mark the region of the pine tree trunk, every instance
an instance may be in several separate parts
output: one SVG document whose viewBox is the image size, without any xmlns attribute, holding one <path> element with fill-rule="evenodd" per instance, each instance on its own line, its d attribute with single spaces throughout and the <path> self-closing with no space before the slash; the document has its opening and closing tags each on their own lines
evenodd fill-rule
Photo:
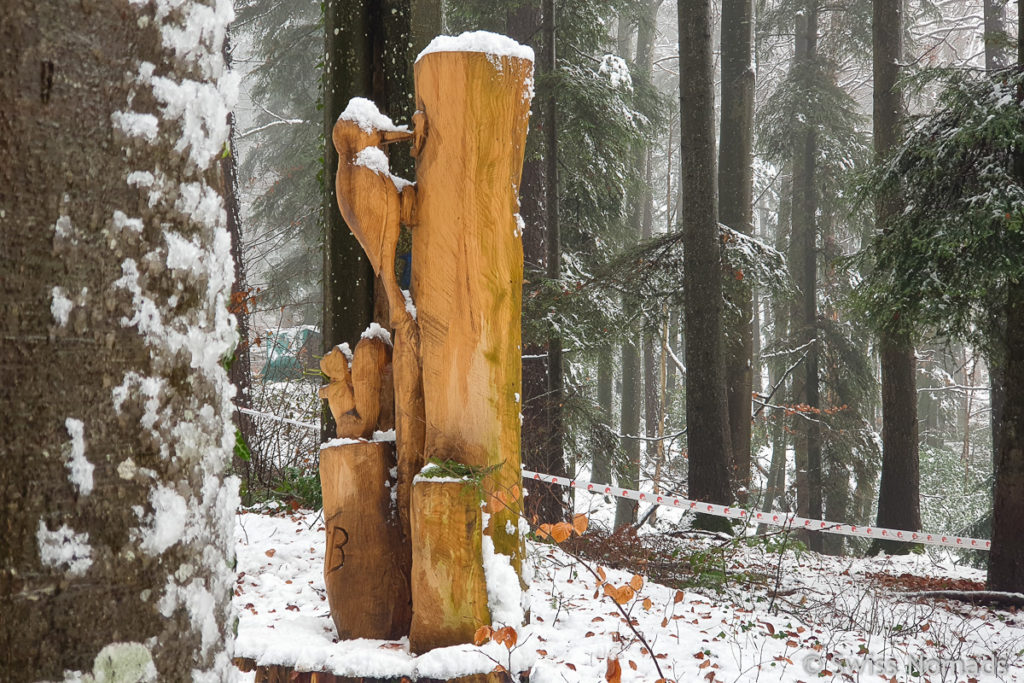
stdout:
<svg viewBox="0 0 1024 683">
<path fill-rule="evenodd" d="M 1024 283 L 1019 282 L 1008 286 L 1006 321 L 1005 364 L 1002 427 L 997 465 L 993 512 L 993 529 L 987 581 L 987 589 L 1024 593 L 1024 545 L 1020 541 L 1020 532 L 1024 525 Z M 1017 59 L 1018 68 L 1024 64 L 1024 7 L 1019 0 Z M 1024 153 L 1018 150 L 1014 157 L 1014 169 L 1018 183 L 1024 182 Z M 1018 105 L 1024 104 L 1024 87 L 1018 86 L 1016 96 Z"/>
<path fill-rule="evenodd" d="M 718 175 L 719 195 L 719 220 L 730 228 L 751 236 L 753 225 L 753 175 L 752 160 L 754 93 L 754 71 L 752 62 L 753 32 L 753 0 L 724 0 L 722 7 L 721 69 L 722 73 L 721 134 Z M 733 477 L 741 501 L 745 500 L 751 474 L 751 396 L 753 380 L 753 333 L 751 323 L 753 312 L 751 290 L 746 286 L 732 279 L 733 286 L 727 288 L 727 295 L 736 307 L 738 315 L 726 315 L 726 370 Z"/>
<path fill-rule="evenodd" d="M 622 365 L 621 423 L 623 459 L 616 468 L 616 483 L 621 487 L 637 489 L 639 481 L 640 443 L 639 435 L 641 411 L 641 360 L 636 345 L 626 341 L 622 346 Z M 638 503 L 630 499 L 617 498 L 614 526 L 616 529 L 635 523 Z"/>
<path fill-rule="evenodd" d="M 549 466 L 547 457 L 551 435 L 548 406 L 548 350 L 545 344 L 530 343 L 523 346 L 523 386 L 521 411 L 523 415 L 522 444 L 522 461 L 529 470 L 547 472 Z M 546 249 L 547 219 L 545 209 L 545 159 L 529 153 L 524 163 L 519 195 L 520 207 L 519 212 L 524 223 L 523 240 L 525 276 L 524 298 L 536 288 L 546 273 L 547 253 Z M 539 4 L 528 2 L 517 6 L 506 14 L 506 33 L 520 44 L 529 44 L 538 54 L 542 54 L 543 21 Z M 525 501 L 528 519 L 532 520 L 536 514 L 538 523 L 552 523 L 560 520 L 563 515 L 564 488 L 527 479 L 525 485 L 529 493 Z M 542 148 L 545 130 L 535 125 L 529 132 L 528 147 Z"/>
<path fill-rule="evenodd" d="M 5 430 L 0 449 L 0 489 L 5 503 L 0 535 L 0 673 L 5 680 L 78 680 L 86 675 L 107 680 L 227 680 L 230 676 L 233 533 L 238 481 L 225 476 L 233 441 L 229 380 L 221 362 L 233 352 L 236 337 L 228 314 L 232 268 L 218 163 L 229 135 L 226 104 L 217 83 L 224 71 L 221 40 L 231 4 L 222 2 L 205 20 L 202 44 L 185 26 L 207 3 L 183 2 L 171 15 L 158 18 L 153 5 L 121 2 L 55 4 L 13 0 L 5 4 L 0 23 L 0 204 L 0 248 L 1 403 L 5 411 Z"/>
<path fill-rule="evenodd" d="M 598 404 L 605 427 L 611 429 L 613 422 L 612 418 L 613 398 L 613 376 L 614 372 L 611 346 L 603 346 L 599 352 L 598 360 L 597 379 Z M 593 453 L 591 481 L 606 484 L 612 483 L 611 473 L 612 467 L 611 459 L 612 453 L 606 448 L 598 447 Z"/>
<path fill-rule="evenodd" d="M 1024 543 L 1020 543 L 1020 533 L 1024 526 L 1024 284 L 1018 283 L 1009 287 L 1007 314 L 1004 401 L 1000 447 L 996 469 L 996 479 L 992 525 L 993 529 L 987 581 L 987 589 L 992 590 L 1024 592 Z"/>
<path fill-rule="evenodd" d="M 686 333 L 687 400 L 688 492 L 690 498 L 727 505 L 732 499 L 728 464 L 730 448 L 724 362 L 722 277 L 717 208 L 711 6 L 709 0 L 679 0 L 680 65 L 682 188 L 685 199 L 681 212 L 684 247 L 684 322 Z M 728 528 L 729 524 L 720 518 L 697 519 L 697 525 L 714 528 Z"/>
<path fill-rule="evenodd" d="M 1006 6 L 1009 0 L 983 0 L 985 69 L 990 72 L 1010 65 L 1009 49 L 1010 45 L 1010 37 L 1006 31 Z"/>
<path fill-rule="evenodd" d="M 804 111 L 802 123 L 798 123 L 797 143 L 793 171 L 793 220 L 792 243 L 798 248 L 799 260 L 794 262 L 795 274 L 801 297 L 793 323 L 798 332 L 798 341 L 809 346 L 803 365 L 803 403 L 806 407 L 803 415 L 797 422 L 800 432 L 798 443 L 805 448 L 806 458 L 798 458 L 798 506 L 808 518 L 822 519 L 822 483 L 820 422 L 816 412 L 820 407 L 818 376 L 818 362 L 820 342 L 817 338 L 817 215 L 816 161 L 817 149 L 816 130 L 809 122 L 813 118 L 810 111 Z M 817 59 L 818 12 L 816 2 L 810 1 L 797 18 L 796 49 L 794 64 L 804 78 L 811 79 L 818 68 Z M 813 550 L 821 551 L 821 534 L 810 534 L 807 545 Z M 799 486 L 800 471 L 805 471 L 806 486 Z"/>
<path fill-rule="evenodd" d="M 908 335 L 883 334 L 880 340 L 882 387 L 882 443 L 883 455 L 881 481 L 879 491 L 877 526 L 920 531 L 918 443 L 916 375 L 916 356 Z M 903 14 L 901 3 L 875 0 L 873 6 L 874 135 L 876 162 L 881 163 L 899 142 L 905 108 L 902 92 L 898 86 L 899 66 L 902 59 L 902 38 Z M 876 223 L 883 228 L 889 218 L 901 210 L 898 196 L 879 196 L 875 202 Z M 871 551 L 907 552 L 911 546 L 896 543 L 874 542 Z"/>
<path fill-rule="evenodd" d="M 561 240 L 559 222 L 558 154 L 559 150 L 557 97 L 553 88 L 548 94 L 544 105 L 545 163 L 544 183 L 545 187 L 546 247 L 546 276 L 549 281 L 559 280 L 561 274 Z M 562 356 L 562 339 L 556 330 L 548 339 L 546 407 L 548 438 L 544 454 L 544 471 L 563 477 L 566 472 L 563 438 L 563 408 L 564 398 Z M 544 40 L 541 69 L 549 75 L 557 71 L 556 50 L 557 35 L 556 28 L 557 19 L 554 0 L 544 0 L 542 7 Z M 562 505 L 564 497 L 562 488 L 550 487 L 545 518 L 553 521 L 566 516 Z"/>
</svg>

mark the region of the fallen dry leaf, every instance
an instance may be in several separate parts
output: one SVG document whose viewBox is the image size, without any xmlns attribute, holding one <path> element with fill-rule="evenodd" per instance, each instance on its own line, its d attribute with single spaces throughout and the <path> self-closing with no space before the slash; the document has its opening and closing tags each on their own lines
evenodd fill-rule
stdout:
<svg viewBox="0 0 1024 683">
<path fill-rule="evenodd" d="M 606 683 L 621 683 L 621 674 L 622 676 L 621 666 L 617 659 L 609 659 L 607 662 L 607 667 L 605 677 Z"/>
</svg>

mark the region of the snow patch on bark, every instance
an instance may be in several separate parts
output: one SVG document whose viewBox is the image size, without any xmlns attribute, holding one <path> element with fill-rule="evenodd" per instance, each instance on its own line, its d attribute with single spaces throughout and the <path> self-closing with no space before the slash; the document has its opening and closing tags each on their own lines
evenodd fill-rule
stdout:
<svg viewBox="0 0 1024 683">
<path fill-rule="evenodd" d="M 141 546 L 144 551 L 152 555 L 159 555 L 183 538 L 185 530 L 188 508 L 185 499 L 172 489 L 163 486 L 159 486 L 150 493 L 150 501 L 153 508 L 152 517 L 149 521 L 149 528 L 141 530 Z"/>
<path fill-rule="evenodd" d="M 92 564 L 92 549 L 89 543 L 89 536 L 87 532 L 77 533 L 65 524 L 55 531 L 49 531 L 44 521 L 40 520 L 36 536 L 39 549 L 40 559 L 43 565 L 60 569 L 72 577 L 83 576 Z"/>
<path fill-rule="evenodd" d="M 51 302 L 50 311 L 55 321 L 60 327 L 64 327 L 68 322 L 70 313 L 73 308 L 73 303 L 68 297 L 66 292 L 62 287 L 54 286 L 51 292 Z"/>
<path fill-rule="evenodd" d="M 82 495 L 89 495 L 93 489 L 93 478 L 94 466 L 85 458 L 84 423 L 79 419 L 68 417 L 65 421 L 65 427 L 71 438 L 71 443 L 66 456 L 65 464 L 69 471 L 69 480 L 78 488 Z"/>
</svg>

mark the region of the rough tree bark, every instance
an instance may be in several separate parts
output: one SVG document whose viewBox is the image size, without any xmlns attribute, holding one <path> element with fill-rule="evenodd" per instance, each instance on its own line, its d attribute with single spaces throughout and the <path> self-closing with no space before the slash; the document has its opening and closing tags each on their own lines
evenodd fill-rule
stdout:
<svg viewBox="0 0 1024 683">
<path fill-rule="evenodd" d="M 882 383 L 882 469 L 876 522 L 878 526 L 916 531 L 920 530 L 918 440 L 916 376 L 916 355 L 908 334 L 883 334 L 880 340 L 880 352 Z M 902 3 L 889 0 L 873 0 L 873 125 L 876 162 L 882 162 L 900 141 L 905 108 L 902 91 L 898 85 L 899 67 L 902 56 L 902 37 L 903 15 Z M 878 196 L 875 206 L 875 221 L 882 229 L 890 217 L 901 210 L 899 196 Z M 909 551 L 910 545 L 876 540 L 871 547 L 872 552 L 904 553 Z"/>
<path fill-rule="evenodd" d="M 753 159 L 752 152 L 755 72 L 752 61 L 753 47 L 753 0 L 725 0 L 722 5 L 721 51 L 722 91 L 718 180 L 719 188 L 719 220 L 730 228 L 750 236 L 753 229 Z M 751 417 L 753 373 L 752 365 L 753 353 L 753 304 L 750 289 L 737 282 L 726 291 L 738 311 L 738 315 L 727 315 L 726 354 L 726 370 L 733 477 L 741 501 L 745 499 L 751 476 Z"/>
<path fill-rule="evenodd" d="M 687 369 L 687 395 L 688 493 L 691 498 L 726 505 L 732 499 L 728 463 L 730 448 L 726 397 L 722 319 L 723 309 L 717 204 L 711 7 L 709 0 L 678 0 L 680 54 L 682 191 L 685 198 L 681 211 L 684 246 L 684 323 L 688 341 L 685 348 L 685 361 Z M 729 528 L 728 522 L 720 518 L 698 518 L 697 524 L 707 528 Z"/>
<path fill-rule="evenodd" d="M 10 680 L 64 680 L 90 674 L 109 680 L 226 680 L 230 677 L 232 565 L 237 480 L 224 477 L 234 442 L 228 376 L 220 363 L 233 351 L 236 335 L 228 307 L 233 272 L 218 159 L 228 139 L 228 105 L 222 42 L 232 11 L 230 2 L 183 2 L 167 17 L 150 3 L 110 2 L 62 5 L 11 0 L 0 17 L 0 263 L 0 360 L 5 431 L 0 450 L 0 490 L 4 507 L 0 529 L 0 676 Z"/>
</svg>

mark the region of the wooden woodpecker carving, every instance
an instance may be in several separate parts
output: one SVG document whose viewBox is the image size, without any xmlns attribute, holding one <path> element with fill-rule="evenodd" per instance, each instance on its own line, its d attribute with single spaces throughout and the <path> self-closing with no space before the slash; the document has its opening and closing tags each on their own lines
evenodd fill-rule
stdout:
<svg viewBox="0 0 1024 683">
<path fill-rule="evenodd" d="M 320 391 L 334 413 L 340 438 L 367 439 L 389 428 L 392 405 L 396 455 L 372 440 L 330 446 L 321 451 L 325 519 L 329 519 L 326 576 L 342 577 L 379 594 L 394 587 L 371 581 L 402 573 L 411 602 L 411 620 L 393 600 L 389 607 L 407 626 L 413 652 L 471 641 L 476 629 L 499 618 L 521 626 L 520 586 L 495 586 L 496 576 L 510 573 L 484 567 L 505 561 L 519 574 L 524 549 L 519 527 L 522 504 L 520 448 L 522 233 L 518 199 L 533 82 L 533 51 L 501 36 L 481 32 L 435 39 L 415 62 L 416 111 L 412 129 L 396 126 L 367 99 L 353 98 L 332 132 L 339 159 L 336 182 L 339 210 L 363 247 L 385 291 L 394 338 L 393 350 L 372 334 L 364 334 L 350 362 L 339 348 L 324 358 L 322 369 L 335 381 Z M 328 579 L 332 613 L 343 637 L 391 638 L 394 619 L 365 620 L 347 613 L 361 607 L 334 595 Z M 330 556 L 341 537 L 349 559 L 372 538 L 351 533 L 366 517 L 397 530 L 401 548 L 391 548 L 392 536 L 376 534 L 378 561 L 351 567 Z M 366 458 L 367 446 L 373 444 L 383 462 L 395 457 L 394 476 L 379 486 L 393 496 L 393 510 L 357 504 L 363 495 L 375 501 L 381 491 L 369 492 L 363 472 L 389 472 L 391 468 L 367 464 L 339 466 L 335 462 Z M 415 184 L 390 175 L 385 146 L 407 140 L 417 161 Z M 395 275 L 395 258 L 402 223 L 412 230 L 411 292 L 403 292 Z M 459 476 L 432 477 L 426 463 L 441 463 L 432 470 Z"/>
</svg>

